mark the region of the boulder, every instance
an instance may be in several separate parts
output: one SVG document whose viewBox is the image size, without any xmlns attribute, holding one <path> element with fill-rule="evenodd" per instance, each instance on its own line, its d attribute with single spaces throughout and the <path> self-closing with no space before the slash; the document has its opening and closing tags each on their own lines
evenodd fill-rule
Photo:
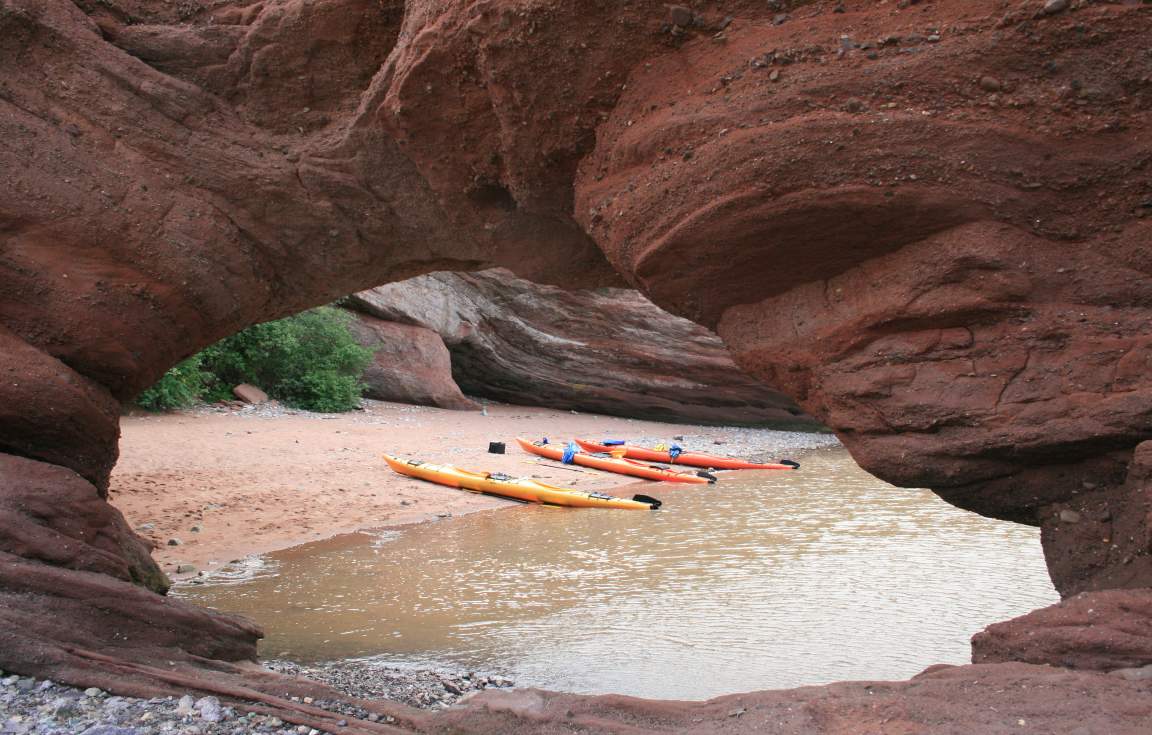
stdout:
<svg viewBox="0 0 1152 735">
<path fill-rule="evenodd" d="M 233 394 L 239 399 L 245 403 L 252 404 L 260 404 L 268 401 L 269 397 L 264 391 L 257 387 L 249 384 L 244 383 L 236 386 L 232 389 Z"/>
<path fill-rule="evenodd" d="M 357 314 L 357 320 L 351 324 L 359 343 L 373 351 L 373 363 L 364 371 L 365 396 L 373 399 L 431 406 L 455 410 L 479 410 L 480 406 L 462 393 L 453 378 L 450 354 L 439 335 L 423 327 L 384 321 L 365 314 Z"/>
<path fill-rule="evenodd" d="M 457 384 L 470 394 L 513 403 L 662 420 L 726 424 L 784 424 L 818 426 L 788 398 L 747 375 L 735 365 L 721 341 L 712 331 L 660 309 L 633 289 L 570 290 L 535 284 L 501 268 L 472 273 L 435 273 L 357 293 L 346 300 L 349 307 L 409 328 L 402 336 L 415 340 L 414 329 L 437 333 L 451 352 L 451 370 Z"/>
<path fill-rule="evenodd" d="M 1081 593 L 1053 605 L 1007 621 L 992 624 L 972 638 L 972 658 L 974 663 L 995 663 L 1013 661 L 1089 670 L 1113 670 L 1152 667 L 1152 589 L 1115 589 Z"/>
</svg>

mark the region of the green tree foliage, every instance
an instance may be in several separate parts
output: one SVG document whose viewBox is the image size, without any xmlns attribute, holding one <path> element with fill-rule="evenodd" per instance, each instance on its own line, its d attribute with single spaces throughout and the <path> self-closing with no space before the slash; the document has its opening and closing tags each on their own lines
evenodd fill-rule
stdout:
<svg viewBox="0 0 1152 735">
<path fill-rule="evenodd" d="M 155 384 L 141 393 L 136 400 L 137 404 L 146 409 L 156 411 L 190 407 L 199 401 L 209 376 L 202 370 L 200 355 L 195 355 L 169 369 Z"/>
<path fill-rule="evenodd" d="M 181 389 L 192 390 L 197 399 L 218 400 L 231 396 L 231 387 L 240 383 L 249 383 L 259 386 L 271 396 L 291 406 L 315 411 L 334 412 L 351 410 L 357 406 L 362 392 L 360 377 L 372 358 L 372 352 L 357 343 L 348 326 L 353 317 L 338 308 L 320 307 L 285 319 L 254 325 L 208 348 L 186 362 L 197 361 L 201 381 L 197 390 L 193 378 L 187 377 L 180 384 Z M 181 363 L 141 396 L 158 391 L 163 384 L 162 400 L 143 406 L 151 408 L 175 408 L 191 404 L 165 402 L 168 396 L 183 396 L 167 384 L 176 380 L 171 374 L 187 363 Z"/>
</svg>

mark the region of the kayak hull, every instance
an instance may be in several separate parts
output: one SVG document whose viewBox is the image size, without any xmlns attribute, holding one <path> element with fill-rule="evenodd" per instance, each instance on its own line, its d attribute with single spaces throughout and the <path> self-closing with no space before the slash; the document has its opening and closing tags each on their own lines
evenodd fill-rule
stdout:
<svg viewBox="0 0 1152 735">
<path fill-rule="evenodd" d="M 708 484 L 713 481 L 690 472 L 667 470 L 641 463 L 634 460 L 592 456 L 578 451 L 572 459 L 574 464 L 619 474 L 632 476 L 650 480 L 698 484 Z M 526 439 L 517 437 L 517 441 L 523 450 L 532 454 L 554 460 L 562 461 L 564 450 L 560 445 L 540 445 Z"/>
<path fill-rule="evenodd" d="M 658 450 L 628 445 L 610 446 L 584 440 L 576 439 L 576 443 L 587 452 L 607 452 L 613 449 L 624 449 L 626 458 L 640 460 L 718 469 L 794 470 L 793 465 L 774 463 L 757 463 L 705 453 L 684 451 L 673 460 L 667 450 Z"/>
<path fill-rule="evenodd" d="M 651 499 L 647 501 L 621 498 L 600 493 L 591 493 L 548 485 L 534 480 L 521 478 L 507 478 L 489 473 L 477 473 L 447 465 L 441 465 L 405 460 L 384 454 L 385 461 L 397 473 L 451 487 L 526 502 L 568 507 L 625 509 L 630 510 L 655 510 L 661 503 Z"/>
</svg>

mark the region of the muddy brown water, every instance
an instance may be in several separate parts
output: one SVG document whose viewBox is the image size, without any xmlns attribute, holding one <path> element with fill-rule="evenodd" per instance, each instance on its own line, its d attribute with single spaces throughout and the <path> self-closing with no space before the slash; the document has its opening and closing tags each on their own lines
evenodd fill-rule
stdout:
<svg viewBox="0 0 1152 735">
<path fill-rule="evenodd" d="M 181 586 L 176 593 L 198 603 L 248 615 L 266 627 L 262 655 L 308 662 L 366 656 L 393 664 L 471 669 L 508 675 L 521 684 L 582 693 L 616 692 L 656 698 L 701 699 L 726 693 L 846 680 L 907 678 L 934 663 L 967 663 L 970 636 L 985 626 L 1058 600 L 1046 573 L 1037 530 L 959 511 L 927 491 L 893 488 L 861 470 L 842 448 L 809 453 L 800 472 L 725 473 L 717 486 L 646 485 L 643 490 L 666 501 L 663 509 L 653 512 L 558 509 L 523 505 L 392 531 L 351 534 L 278 552 L 202 584 Z"/>
</svg>

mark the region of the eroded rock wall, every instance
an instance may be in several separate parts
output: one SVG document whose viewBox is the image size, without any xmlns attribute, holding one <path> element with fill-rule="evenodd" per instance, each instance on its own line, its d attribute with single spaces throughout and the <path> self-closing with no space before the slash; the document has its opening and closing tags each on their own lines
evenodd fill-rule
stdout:
<svg viewBox="0 0 1152 735">
<path fill-rule="evenodd" d="M 660 306 L 717 330 L 744 369 L 786 393 L 838 433 L 865 468 L 896 483 L 931 486 L 951 503 L 1000 518 L 1045 524 L 1045 549 L 1060 590 L 1149 586 L 1145 463 L 1136 447 L 1152 438 L 1148 360 L 1152 226 L 1149 182 L 1152 13 L 1146 3 L 1024 0 L 713 2 L 673 7 L 650 0 L 490 0 L 201 2 L 0 0 L 0 376 L 0 449 L 19 471 L 2 485 L 6 526 L 25 546 L 3 558 L 3 614 L 17 627 L 50 609 L 56 617 L 35 648 L 3 645 L 4 667 L 73 681 L 172 682 L 172 674 L 133 665 L 179 659 L 198 670 L 251 656 L 256 632 L 224 617 L 183 608 L 114 575 L 144 570 L 132 535 L 100 506 L 116 451 L 115 401 L 130 398 L 177 360 L 249 323 L 283 315 L 350 292 L 436 270 L 470 270 L 504 265 L 529 278 L 572 286 L 617 283 L 608 265 Z M 39 542 L 81 517 L 102 529 L 97 551 L 55 557 Z M 126 647 L 92 620 L 123 621 L 141 611 L 140 624 L 185 631 L 183 644 L 165 633 Z M 567 716 L 544 708 L 476 723 L 475 730 L 512 718 L 521 730 Z M 594 715 L 651 724 L 660 712 L 631 705 Z M 45 489 L 23 477 L 24 461 L 63 468 Z M 1117 706 L 1102 729 L 1125 733 L 1145 713 Z M 12 500 L 29 489 L 60 499 L 33 514 Z M 849 721 L 827 712 L 808 731 L 853 731 Z M 113 655 L 111 663 L 77 653 L 78 636 Z M 123 608 L 111 583 L 139 594 L 137 613 Z M 989 716 L 980 695 L 961 696 L 968 715 Z M 1070 693 L 1104 685 L 1095 678 L 1065 682 Z M 952 693 L 984 674 L 960 669 Z M 985 732 L 1016 730 L 1016 722 L 981 722 Z"/>
<path fill-rule="evenodd" d="M 373 399 L 434 406 L 454 410 L 480 410 L 480 405 L 465 396 L 453 379 L 451 356 L 439 334 L 425 327 L 383 320 L 363 313 L 358 313 L 351 327 L 359 342 L 373 352 L 372 362 L 361 377 L 365 387 L 364 395 Z"/>
<path fill-rule="evenodd" d="M 1146 7 L 1088 4 L 1076 14 L 1045 14 L 1034 7 L 938 2 L 905 9 L 875 7 L 868 14 L 797 14 L 779 26 L 736 21 L 724 31 L 725 43 L 694 43 L 636 69 L 578 174 L 575 212 L 618 269 L 659 304 L 715 327 L 744 369 L 786 392 L 836 431 L 862 466 L 896 484 L 929 486 L 950 502 L 986 515 L 1037 524 L 1089 489 L 1122 494 L 1135 446 L 1152 435 L 1152 241 L 1149 119 L 1152 59 L 1130 41 L 1149 32 Z M 1057 563 L 1054 580 L 1064 593 L 1095 586 L 1085 578 L 1105 571 Z M 1106 585 L 1151 586 L 1145 574 L 1111 575 Z M 839 37 L 839 47 L 811 41 Z M 1147 559 L 1146 544 L 1130 554 Z"/>
<path fill-rule="evenodd" d="M 662 420 L 733 424 L 815 425 L 792 401 L 739 370 L 716 335 L 693 322 L 668 314 L 634 291 L 622 289 L 570 290 L 533 284 L 501 268 L 469 274 L 438 273 L 361 292 L 347 299 L 350 307 L 397 323 L 436 332 L 452 353 L 450 370 L 458 385 L 469 394 L 515 403 Z"/>
</svg>

